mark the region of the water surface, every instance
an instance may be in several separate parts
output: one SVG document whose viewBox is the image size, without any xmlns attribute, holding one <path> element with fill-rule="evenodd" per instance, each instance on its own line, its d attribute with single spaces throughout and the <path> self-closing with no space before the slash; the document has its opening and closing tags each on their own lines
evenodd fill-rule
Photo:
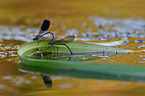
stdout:
<svg viewBox="0 0 145 96">
<path fill-rule="evenodd" d="M 39 95 L 48 96 L 75 96 L 73 95 L 80 96 L 80 95 L 87 96 L 124 96 L 144 96 L 145 84 L 142 80 L 138 79 L 137 81 L 133 82 L 134 77 L 127 80 L 117 79 L 117 80 L 105 78 L 100 78 L 92 76 L 96 78 L 87 78 L 75 77 L 71 76 L 43 74 L 27 71 L 22 70 L 18 70 L 19 62 L 17 54 L 17 50 L 22 46 L 28 42 L 31 42 L 33 37 L 36 35 L 44 18 L 50 18 L 51 24 L 49 31 L 53 32 L 57 38 L 60 38 L 73 33 L 76 37 L 75 41 L 80 42 L 92 42 L 96 43 L 114 41 L 118 41 L 123 39 L 127 37 L 129 39 L 121 45 L 114 46 L 112 47 L 122 48 L 130 50 L 136 50 L 136 52 L 129 53 L 123 54 L 116 54 L 112 56 L 107 56 L 101 53 L 89 54 L 89 58 L 90 57 L 94 59 L 87 58 L 84 55 L 79 58 L 86 62 L 95 62 L 110 63 L 121 64 L 138 65 L 145 66 L 145 56 L 144 51 L 139 50 L 144 50 L 145 44 L 145 23 L 144 0 L 125 0 L 127 1 L 111 0 L 102 1 L 96 0 L 97 1 L 92 0 L 88 2 L 88 0 L 79 1 L 77 0 L 70 1 L 66 0 L 65 1 L 55 0 L 51 1 L 47 0 L 24 0 L 15 0 L 11 1 L 1 0 L 0 7 L 0 47 L 0 94 L 3 96 L 41 96 Z M 42 78 L 46 76 L 50 80 L 46 87 Z M 121 78 L 121 76 L 117 76 L 119 77 L 114 78 Z"/>
</svg>

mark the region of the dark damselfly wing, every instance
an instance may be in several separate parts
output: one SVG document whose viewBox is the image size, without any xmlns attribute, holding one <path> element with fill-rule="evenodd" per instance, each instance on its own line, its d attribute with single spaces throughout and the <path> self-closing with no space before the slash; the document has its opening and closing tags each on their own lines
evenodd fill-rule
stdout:
<svg viewBox="0 0 145 96">
<path fill-rule="evenodd" d="M 43 33 L 49 29 L 50 25 L 50 20 L 46 18 L 43 22 L 41 26 L 41 28 L 38 34 L 39 35 Z"/>
</svg>

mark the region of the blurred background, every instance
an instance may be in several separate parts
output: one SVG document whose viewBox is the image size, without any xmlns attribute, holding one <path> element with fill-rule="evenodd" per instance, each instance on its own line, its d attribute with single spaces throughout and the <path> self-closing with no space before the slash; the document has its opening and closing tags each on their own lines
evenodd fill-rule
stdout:
<svg viewBox="0 0 145 96">
<path fill-rule="evenodd" d="M 64 1 L 58 0 L 34 0 L 10 0 L 12 1 L 4 0 L 0 0 L 0 13 L 1 11 L 0 18 L 0 23 L 3 24 L 9 24 L 13 23 L 18 24 L 24 24 L 35 20 L 36 19 L 40 19 L 41 22 L 44 18 L 57 18 L 66 20 L 72 18 L 77 25 L 78 23 L 76 22 L 80 22 L 82 18 L 88 18 L 88 16 L 93 15 L 97 15 L 105 17 L 118 18 L 134 18 L 143 17 L 145 16 L 144 7 L 145 9 L 144 3 L 145 5 L 144 0 L 124 0 L 126 1 L 118 0 L 107 0 L 103 1 L 97 0 L 89 0 L 91 1 L 83 0 L 62 0 Z"/>
<path fill-rule="evenodd" d="M 87 79 L 77 78 L 66 76 L 51 76 L 52 82 L 52 87 L 49 91 L 45 86 L 42 76 L 36 73 L 31 74 L 22 72 L 18 70 L 18 66 L 19 62 L 17 54 L 17 50 L 24 44 L 28 42 L 32 41 L 32 39 L 38 32 L 43 20 L 46 18 L 50 19 L 51 23 L 49 31 L 53 32 L 58 38 L 73 33 L 76 37 L 79 42 L 92 42 L 117 41 L 122 39 L 122 37 L 128 37 L 128 44 L 126 45 L 114 46 L 116 47 L 123 48 L 131 50 L 144 50 L 145 34 L 145 9 L 145 0 L 81 0 L 0 0 L 0 96 L 41 96 L 39 95 L 47 96 L 68 96 L 74 95 L 79 96 L 83 95 L 84 96 L 122 96 L 143 96 L 145 93 L 145 83 L 139 82 L 116 80 L 94 79 Z M 139 53 L 131 54 L 119 54 L 115 56 L 110 56 L 109 59 L 104 57 L 99 59 L 91 60 L 88 62 L 94 62 L 113 63 L 120 64 L 141 65 L 145 66 L 145 56 L 143 51 Z M 89 36 L 96 36 L 96 35 L 101 37 L 89 38 Z M 11 54 L 8 56 L 7 51 Z M 110 37 L 108 40 L 108 36 Z"/>
</svg>

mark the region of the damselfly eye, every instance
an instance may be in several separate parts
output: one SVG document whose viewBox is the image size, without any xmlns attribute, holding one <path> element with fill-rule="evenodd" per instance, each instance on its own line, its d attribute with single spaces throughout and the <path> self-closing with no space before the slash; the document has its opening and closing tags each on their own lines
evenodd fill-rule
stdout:
<svg viewBox="0 0 145 96">
<path fill-rule="evenodd" d="M 38 40 L 35 38 L 33 38 L 33 41 Z"/>
<path fill-rule="evenodd" d="M 38 41 L 39 39 L 39 35 L 35 35 L 37 36 L 34 38 L 33 37 L 33 41 Z"/>
<path fill-rule="evenodd" d="M 35 37 L 34 39 L 33 37 L 33 41 L 38 41 L 38 38 Z"/>
<path fill-rule="evenodd" d="M 39 37 L 39 35 L 38 35 L 34 38 L 38 39 Z"/>
</svg>

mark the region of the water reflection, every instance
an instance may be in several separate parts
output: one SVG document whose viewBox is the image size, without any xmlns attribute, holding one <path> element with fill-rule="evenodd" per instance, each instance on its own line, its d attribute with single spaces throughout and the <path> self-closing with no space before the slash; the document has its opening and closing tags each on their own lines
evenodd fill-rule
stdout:
<svg viewBox="0 0 145 96">
<path fill-rule="evenodd" d="M 38 72 L 38 74 L 40 74 L 41 79 L 41 77 L 44 83 L 44 84 L 47 89 L 51 89 L 52 88 L 52 80 L 51 77 L 49 75 L 45 74 L 44 73 Z M 19 71 L 25 72 L 25 73 L 30 73 L 31 74 L 35 73 L 33 71 L 23 70 L 19 68 Z M 19 64 L 19 67 L 23 64 Z M 10 78 L 7 76 L 6 78 Z M 34 77 L 34 80 L 36 77 Z M 27 66 L 26 66 L 27 67 Z M 5 77 L 4 78 L 5 78 Z M 33 78 L 33 77 L 32 77 Z"/>
<path fill-rule="evenodd" d="M 83 71 L 73 70 L 57 69 L 45 68 L 41 68 L 29 66 L 21 63 L 20 65 L 19 63 L 19 70 L 23 72 L 30 73 L 38 73 L 42 75 L 40 76 L 44 79 L 43 80 L 45 79 L 44 83 L 47 82 L 48 84 L 46 85 L 51 86 L 52 86 L 52 81 L 49 80 L 51 80 L 49 76 L 53 75 L 54 76 L 66 76 L 78 78 L 89 79 L 96 79 L 111 80 L 129 81 L 138 82 L 145 82 L 145 77 L 143 76 L 137 76 L 129 75 L 115 74 L 103 73 L 97 72 Z"/>
<path fill-rule="evenodd" d="M 50 77 L 50 76 L 42 74 L 39 75 L 42 77 L 42 78 L 47 89 L 48 87 L 48 89 L 52 88 L 52 81 Z"/>
<path fill-rule="evenodd" d="M 124 54 L 127 52 L 109 52 L 105 51 L 99 52 L 91 52 L 87 53 L 89 52 L 83 53 L 76 53 L 72 55 L 71 55 L 68 53 L 63 54 L 65 53 L 58 53 L 58 54 L 54 52 L 42 52 L 38 51 L 38 52 L 33 54 L 29 56 L 27 56 L 27 58 L 34 59 L 39 59 L 43 60 L 41 59 L 46 60 L 56 60 L 71 61 L 81 61 L 94 60 L 102 58 L 104 58 L 104 57 L 109 59 L 111 55 L 112 56 L 119 54 Z"/>
</svg>

